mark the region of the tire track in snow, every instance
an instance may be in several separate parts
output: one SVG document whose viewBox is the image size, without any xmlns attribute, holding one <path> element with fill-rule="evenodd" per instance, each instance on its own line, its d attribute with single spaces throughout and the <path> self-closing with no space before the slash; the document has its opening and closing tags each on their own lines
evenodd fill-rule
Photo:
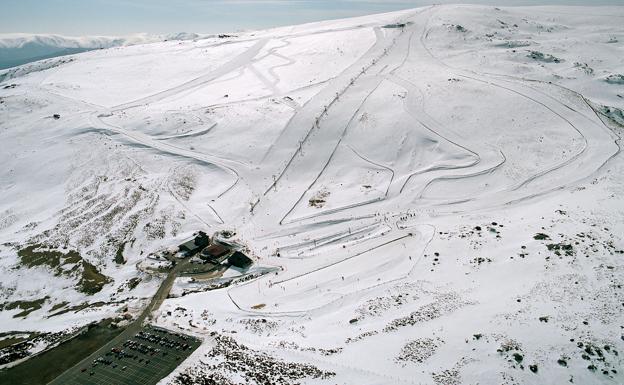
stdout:
<svg viewBox="0 0 624 385">
<path fill-rule="evenodd" d="M 239 162 L 216 157 L 209 155 L 197 153 L 193 151 L 184 149 L 156 140 L 145 134 L 129 131 L 118 126 L 108 123 L 100 118 L 104 116 L 97 111 L 90 113 L 89 118 L 94 128 L 114 132 L 122 135 L 134 142 L 161 152 L 195 160 L 200 162 L 205 163 L 222 170 L 234 177 L 234 183 L 227 188 L 216 197 L 219 198 L 223 196 L 238 184 L 241 179 L 240 175 L 236 168 L 244 165 Z"/>
<path fill-rule="evenodd" d="M 376 166 L 387 170 L 391 172 L 391 178 L 390 182 L 389 182 L 384 195 L 384 199 L 387 198 L 389 190 L 395 177 L 395 171 L 391 168 L 389 167 L 373 161 L 363 156 L 350 145 L 345 145 L 357 156 L 361 159 Z"/>
<path fill-rule="evenodd" d="M 386 38 L 379 27 L 375 27 L 375 32 L 377 37 L 377 41 L 362 58 L 361 60 L 350 67 L 352 69 L 361 66 L 361 62 L 368 63 L 353 77 L 350 80 L 346 86 L 338 91 L 329 104 L 325 106 L 321 114 L 315 118 L 315 122 L 306 134 L 302 141 L 300 139 L 299 146 L 279 174 L 275 177 L 273 182 L 264 193 L 265 198 L 271 192 L 274 187 L 277 191 L 277 185 L 286 173 L 291 167 L 296 158 L 302 151 L 303 145 L 306 144 L 315 128 L 319 128 L 322 121 L 327 118 L 327 114 L 333 105 L 349 91 L 359 81 L 367 81 L 371 83 L 370 89 L 378 87 L 384 79 L 376 74 L 369 75 L 370 70 L 377 65 L 386 68 L 380 64 L 388 55 L 391 49 L 396 46 L 398 38 L 404 37 L 402 30 L 400 37 Z M 291 205 L 287 212 L 281 219 L 279 224 L 284 224 L 287 217 L 295 208 L 305 194 L 305 191 L 299 198 L 297 202 Z M 324 162 L 322 169 L 320 174 L 316 174 L 312 184 L 318 179 L 329 163 L 335 152 L 337 147 L 334 147 L 329 155 L 329 160 Z M 363 101 L 358 103 L 357 109 L 361 108 Z M 364 100 L 370 96 L 370 92 L 363 97 Z M 381 199 L 377 199 L 364 204 L 373 203 Z M 340 76 L 345 77 L 346 69 Z M 339 145 L 342 138 L 338 138 Z M 389 42 L 384 46 L 384 41 Z"/>
<path fill-rule="evenodd" d="M 192 90 L 202 86 L 241 67 L 247 66 L 252 59 L 256 56 L 269 40 L 267 37 L 259 40 L 251 47 L 231 60 L 212 71 L 206 74 L 171 88 L 137 100 L 115 106 L 110 109 L 113 111 L 117 111 L 153 103 L 183 92 Z"/>
<path fill-rule="evenodd" d="M 340 134 L 340 135 L 328 158 L 320 171 L 309 185 L 303 192 L 295 203 L 285 215 L 280 219 L 279 224 L 283 224 L 284 221 L 299 204 L 303 199 L 308 192 L 317 182 L 321 176 L 325 171 L 329 165 L 341 143 L 347 132 L 349 128 L 359 113 L 366 102 L 370 97 L 378 88 L 382 81 L 378 80 L 376 85 L 368 93 L 364 99 L 360 103 L 358 107 L 352 115 L 348 122 Z"/>
<path fill-rule="evenodd" d="M 434 119 L 427 114 L 422 107 L 414 111 L 416 104 L 412 96 L 416 92 L 423 93 L 414 84 L 394 74 L 387 76 L 388 80 L 406 89 L 408 93 L 407 100 L 403 104 L 404 111 L 423 127 L 434 135 L 456 146 L 473 155 L 476 158 L 471 162 L 465 165 L 439 166 L 435 166 L 408 174 L 400 188 L 398 194 L 402 194 L 405 188 L 414 176 L 436 171 L 453 170 L 457 170 L 471 167 L 481 163 L 482 158 L 478 153 L 459 143 L 459 138 L 452 139 L 442 134 L 443 128 L 432 128 L 433 123 L 438 126 Z"/>
<path fill-rule="evenodd" d="M 236 301 L 232 296 L 231 291 L 241 287 L 250 285 L 254 282 L 246 282 L 238 286 L 227 289 L 227 295 L 231 302 L 241 311 L 247 314 L 258 316 L 281 317 L 285 316 L 290 317 L 308 317 L 315 313 L 322 313 L 329 308 L 337 306 L 350 298 L 358 297 L 364 293 L 371 291 L 390 285 L 397 284 L 403 282 L 407 279 L 412 279 L 419 264 L 423 257 L 424 253 L 429 246 L 435 236 L 436 228 L 434 225 L 423 223 L 411 227 L 423 226 L 430 229 L 430 235 L 419 232 L 425 236 L 422 251 L 418 253 L 419 257 L 412 264 L 412 266 L 408 272 L 402 276 L 350 292 L 342 295 L 320 306 L 305 310 L 281 311 L 261 311 L 243 308 Z M 385 243 L 371 247 L 354 255 L 325 266 L 307 272 L 278 282 L 272 282 L 272 285 L 288 282 L 336 265 L 348 260 L 365 254 L 397 241 L 400 239 L 394 239 Z M 409 234 L 402 237 L 403 239 L 413 236 Z M 392 262 L 387 263 L 392 264 Z"/>
<path fill-rule="evenodd" d="M 418 193 L 417 199 L 423 199 L 426 191 L 431 185 L 437 182 L 447 180 L 457 180 L 473 178 L 478 176 L 490 174 L 497 170 L 506 163 L 507 159 L 502 150 L 498 150 L 501 157 L 501 160 L 496 164 L 485 169 L 467 174 L 455 175 L 447 175 L 438 177 L 431 180 L 424 186 L 419 194 Z M 474 200 L 474 198 L 468 198 L 455 202 L 461 202 L 461 203 L 469 201 Z"/>
<path fill-rule="evenodd" d="M 177 139 L 191 137 L 199 136 L 207 133 L 211 131 L 217 124 L 215 121 L 213 124 L 204 129 L 196 131 L 192 131 L 185 133 L 173 135 L 165 136 L 154 137 L 153 139 L 158 140 L 162 140 Z"/>
<path fill-rule="evenodd" d="M 257 69 L 256 70 L 255 66 L 251 63 L 246 66 L 247 70 L 248 69 L 253 73 L 256 78 L 260 80 L 271 93 L 272 94 L 266 97 L 272 97 L 280 93 L 279 89 L 276 86 L 274 82 L 272 82 L 268 79 Z"/>
<path fill-rule="evenodd" d="M 570 110 L 587 119 L 588 123 L 606 128 L 610 132 L 617 138 L 614 141 L 618 148 L 616 152 L 599 167 L 596 171 L 600 170 L 600 169 L 621 152 L 621 144 L 620 146 L 621 137 L 606 125 L 590 101 L 580 93 L 564 86 L 559 84 L 546 82 L 541 80 L 531 79 L 509 75 L 484 72 L 487 76 L 501 77 L 510 79 L 512 80 L 506 80 L 511 83 L 515 82 L 530 88 L 536 92 L 557 102 L 561 102 L 559 100 L 537 88 L 532 87 L 521 83 L 536 83 L 542 85 L 554 86 L 555 87 L 570 93 L 582 101 L 589 108 L 592 113 L 600 122 L 600 124 L 593 119 L 581 112 L 563 103 Z"/>
<path fill-rule="evenodd" d="M 386 50 L 379 55 L 375 55 L 375 51 L 380 50 L 380 45 L 383 44 L 383 37 L 377 26 L 375 29 L 377 39 L 376 43 L 364 54 L 362 58 L 338 75 L 328 86 L 332 86 L 341 77 L 347 77 L 349 72 L 353 72 L 354 68 L 362 66 L 362 61 L 369 60 L 369 56 L 373 56 L 372 61 L 365 66 L 347 82 L 346 86 L 339 88 L 335 87 L 323 91 L 330 93 L 336 92 L 328 104 L 324 106 L 322 112 L 315 117 L 310 117 L 315 121 L 301 140 L 298 141 L 299 145 L 278 174 L 271 185 L 267 188 L 264 194 L 265 196 L 277 185 L 291 165 L 294 160 L 301 152 L 303 146 L 309 139 L 315 128 L 319 129 L 321 120 L 327 116 L 328 112 L 337 102 L 355 83 L 359 78 L 365 75 L 368 70 L 376 64 L 378 60 L 386 54 Z M 299 111 L 288 124 L 284 131 L 296 121 L 295 118 L 303 115 L 304 111 Z M 290 148 L 293 146 L 277 146 L 280 148 Z M 390 45 L 391 48 L 396 42 L 394 39 Z M 306 112 L 309 116 L 314 111 Z M 267 159 L 269 154 L 267 154 L 263 162 Z M 282 138 L 281 134 L 278 141 Z M 318 94 L 315 99 L 319 98 Z"/>
<path fill-rule="evenodd" d="M 338 261 L 313 269 L 301 274 L 295 275 L 295 276 L 278 281 L 273 282 L 274 285 L 283 283 L 291 281 L 308 275 L 317 272 L 337 265 L 349 260 L 355 258 L 364 254 L 382 247 L 402 240 L 414 236 L 410 233 L 400 236 L 384 242 L 378 245 L 372 247 L 368 249 L 357 253 L 351 256 L 346 257 Z"/>
<path fill-rule="evenodd" d="M 170 194 L 176 201 L 184 210 L 186 212 L 190 214 L 198 220 L 208 228 L 210 228 L 213 226 L 209 224 L 194 211 L 190 210 L 182 201 L 179 197 L 173 190 L 169 182 L 166 183 L 167 190 Z"/>
<path fill-rule="evenodd" d="M 282 251 L 290 253 L 295 251 L 306 250 L 301 252 L 296 256 L 279 256 L 279 258 L 292 259 L 308 259 L 311 255 L 301 256 L 306 252 L 314 252 L 320 248 L 339 244 L 343 241 L 365 241 L 373 239 L 383 230 L 388 231 L 392 228 L 380 221 L 373 223 L 353 228 L 349 227 L 349 230 L 344 230 L 340 232 L 331 234 L 310 240 L 307 240 L 293 244 L 284 245 L 277 248 L 277 252 L 281 254 Z"/>
<path fill-rule="evenodd" d="M 551 107 L 541 101 L 515 89 L 507 87 L 488 81 L 465 75 L 457 75 L 459 76 L 470 79 L 499 88 L 504 89 L 521 96 L 531 101 L 544 107 L 563 120 L 579 134 L 583 141 L 583 146 L 581 150 L 571 157 L 566 160 L 555 165 L 540 172 L 530 176 L 515 186 L 510 189 L 512 190 L 516 190 L 525 186 L 535 180 L 552 172 L 562 168 L 572 163 L 585 153 L 588 148 L 588 142 L 586 137 L 581 130 L 577 127 L 569 120 L 560 113 L 556 111 Z"/>
<path fill-rule="evenodd" d="M 581 136 L 584 142 L 583 149 L 572 157 L 565 161 L 548 168 L 528 177 L 526 179 L 510 189 L 510 191 L 517 191 L 524 187 L 545 176 L 571 165 L 587 153 L 590 147 L 587 136 L 561 112 L 556 111 L 554 107 L 550 106 L 542 100 L 538 100 L 538 97 L 532 96 L 526 94 L 526 89 L 530 87 L 523 88 L 524 92 L 513 87 L 508 87 L 495 82 L 491 77 L 485 74 L 481 74 L 474 71 L 461 69 L 450 66 L 435 56 L 427 46 L 426 41 L 431 30 L 429 26 L 432 16 L 430 14 L 420 38 L 420 42 L 423 49 L 430 57 L 440 65 L 454 72 L 459 76 L 477 81 L 512 92 L 549 110 L 554 114 L 565 121 L 569 125 Z M 582 117 L 587 118 L 586 116 L 580 113 L 551 95 L 542 93 L 561 107 L 571 111 Z M 547 190 L 543 193 L 548 193 L 565 187 L 573 183 L 568 182 Z M 534 198 L 544 194 L 536 193 L 528 196 Z M 510 202 L 516 202 L 523 199 L 514 199 Z M 602 162 L 599 168 L 606 162 Z"/>
</svg>

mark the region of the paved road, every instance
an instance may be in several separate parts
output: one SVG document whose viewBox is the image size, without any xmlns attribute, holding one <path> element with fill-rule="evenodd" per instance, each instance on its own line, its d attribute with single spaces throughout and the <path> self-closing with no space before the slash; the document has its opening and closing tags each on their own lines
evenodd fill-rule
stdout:
<svg viewBox="0 0 624 385">
<path fill-rule="evenodd" d="M 54 380 L 49 383 L 49 385 L 64 385 L 64 379 L 80 373 L 81 368 L 89 366 L 93 360 L 109 351 L 115 346 L 132 337 L 143 328 L 143 322 L 150 317 L 152 313 L 159 308 L 167 297 L 179 272 L 183 270 L 190 263 L 188 259 L 179 262 L 171 269 L 150 302 L 136 320 L 126 327 L 126 329 L 106 344 L 63 373 Z"/>
</svg>

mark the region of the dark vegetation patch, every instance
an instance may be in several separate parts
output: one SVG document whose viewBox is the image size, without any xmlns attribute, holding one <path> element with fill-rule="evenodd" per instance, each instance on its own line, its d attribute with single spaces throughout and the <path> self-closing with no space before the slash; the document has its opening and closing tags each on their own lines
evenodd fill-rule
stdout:
<svg viewBox="0 0 624 385">
<path fill-rule="evenodd" d="M 381 28 L 394 29 L 401 29 L 405 27 L 413 24 L 413 22 L 409 21 L 408 22 L 402 23 L 394 23 L 385 25 Z"/>
<path fill-rule="evenodd" d="M 549 235 L 542 233 L 537 233 L 533 238 L 536 240 L 550 240 L 550 239 Z"/>
<path fill-rule="evenodd" d="M 20 309 L 22 311 L 14 315 L 13 314 L 13 318 L 23 318 L 27 316 L 32 312 L 41 309 L 42 305 L 50 298 L 47 296 L 40 299 L 28 301 L 16 301 L 0 304 L 0 311 Z"/>
<path fill-rule="evenodd" d="M 612 344 L 601 344 L 589 341 L 582 342 L 582 341 L 577 342 L 578 354 L 580 354 L 582 360 L 586 361 L 588 364 L 587 369 L 592 372 L 598 372 L 613 379 L 618 372 L 618 370 L 621 365 L 621 361 L 619 358 L 619 353 Z"/>
<path fill-rule="evenodd" d="M 30 355 L 30 350 L 34 347 L 40 344 L 50 344 L 55 342 L 62 338 L 65 334 L 61 333 L 49 333 L 27 332 L 8 332 L 0 334 L 4 339 L 0 343 L 0 365 L 8 364 L 27 357 Z M 3 378 L 3 372 L 0 370 L 0 378 Z"/>
<path fill-rule="evenodd" d="M 523 362 L 525 361 L 524 353 L 520 344 L 513 340 L 510 339 L 503 342 L 497 350 L 500 355 L 505 358 L 512 368 L 518 368 L 524 370 Z"/>
<path fill-rule="evenodd" d="M 624 85 L 624 75 L 620 74 L 611 74 L 605 78 L 605 82 L 609 83 L 610 84 L 620 85 Z"/>
<path fill-rule="evenodd" d="M 76 336 L 70 339 L 68 333 L 55 333 L 37 334 L 30 340 L 11 347 L 7 357 L 9 363 L 30 356 L 29 349 L 38 344 L 53 345 L 59 343 L 59 345 L 49 350 L 27 360 L 12 368 L 0 371 L 1 384 L 22 385 L 45 385 L 109 341 L 117 335 L 123 329 L 111 328 L 111 320 L 104 320 L 97 324 L 92 324 L 85 328 Z M 0 350 L 0 365 L 3 361 L 2 350 Z"/>
<path fill-rule="evenodd" d="M 594 69 L 590 67 L 587 63 L 575 62 L 574 65 L 574 67 L 578 69 L 583 71 L 585 74 L 590 75 L 594 74 Z"/>
<path fill-rule="evenodd" d="M 607 119 L 608 122 L 613 124 L 617 127 L 624 128 L 624 111 L 618 108 L 609 106 L 601 106 L 599 107 L 593 107 L 600 115 Z"/>
<path fill-rule="evenodd" d="M 545 54 L 541 52 L 537 51 L 530 51 L 527 57 L 540 62 L 549 63 L 560 63 L 564 61 L 564 60 L 556 57 L 550 54 Z"/>
<path fill-rule="evenodd" d="M 28 332 L 5 332 L 0 334 L 0 357 L 4 356 L 2 353 L 4 349 L 10 346 L 32 339 L 40 333 L 34 333 Z"/>
<path fill-rule="evenodd" d="M 462 226 L 458 232 L 439 232 L 440 239 L 450 239 L 456 236 L 461 239 L 468 239 L 470 243 L 470 249 L 479 250 L 484 244 L 484 242 L 488 242 L 492 239 L 499 241 L 503 239 L 503 232 L 505 228 L 504 224 L 494 221 L 487 223 L 483 223 L 473 226 Z M 476 259 L 474 262 L 479 263 Z M 487 261 L 488 257 L 484 257 Z"/>
<path fill-rule="evenodd" d="M 563 252 L 566 256 L 573 256 L 574 254 L 574 249 L 572 245 L 571 244 L 561 243 L 557 243 L 555 244 L 547 244 L 546 246 L 549 251 L 553 251 L 556 255 L 561 256 Z"/>
<path fill-rule="evenodd" d="M 470 261 L 471 264 L 480 265 L 487 262 L 487 263 L 491 263 L 493 259 L 489 258 L 480 257 L 476 257 Z"/>
<path fill-rule="evenodd" d="M 114 261 L 118 264 L 124 264 L 127 262 L 126 261 L 123 254 L 125 248 L 126 242 L 121 242 L 118 247 L 116 252 Z"/>
<path fill-rule="evenodd" d="M 102 287 L 111 281 L 110 278 L 100 273 L 96 267 L 85 260 L 81 256 L 78 252 L 72 250 L 65 252 L 50 248 L 40 244 L 35 244 L 19 249 L 17 253 L 22 266 L 29 268 L 44 267 L 48 269 L 56 276 L 61 276 L 61 275 L 80 278 L 75 288 L 80 292 L 91 295 L 101 291 Z"/>
<path fill-rule="evenodd" d="M 129 280 L 127 285 L 130 291 L 136 288 L 141 281 L 141 278 L 135 277 Z"/>
<path fill-rule="evenodd" d="M 21 264 L 28 268 L 32 268 L 42 266 L 49 268 L 58 276 L 64 273 L 62 266 L 76 264 L 82 260 L 80 254 L 74 251 L 70 251 L 66 253 L 60 251 L 47 248 L 43 245 L 38 244 L 34 244 L 21 249 L 17 253 L 21 260 Z"/>
<path fill-rule="evenodd" d="M 56 304 L 51 307 L 50 312 L 54 312 L 65 307 L 69 304 L 69 302 L 63 301 L 61 302 Z"/>
<path fill-rule="evenodd" d="M 110 278 L 100 273 L 96 267 L 89 263 L 83 260 L 82 265 L 82 275 L 77 287 L 80 292 L 91 295 L 97 293 L 102 290 L 103 286 L 110 282 Z"/>
<path fill-rule="evenodd" d="M 125 301 L 119 301 L 109 302 L 99 301 L 97 302 L 91 302 L 93 303 L 86 302 L 73 306 L 65 308 L 56 312 L 52 312 L 52 309 L 50 312 L 51 314 L 47 317 L 49 318 L 57 316 L 71 312 L 77 313 L 83 310 L 87 309 L 96 308 L 108 305 L 114 305 L 121 304 Z"/>
</svg>

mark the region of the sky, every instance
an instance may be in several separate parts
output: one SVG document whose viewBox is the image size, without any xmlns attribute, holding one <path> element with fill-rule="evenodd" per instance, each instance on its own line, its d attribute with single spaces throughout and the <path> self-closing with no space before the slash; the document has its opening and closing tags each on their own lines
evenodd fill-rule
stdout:
<svg viewBox="0 0 624 385">
<path fill-rule="evenodd" d="M 532 5 L 555 4 L 578 5 L 624 5 L 624 0 L 473 0 L 469 1 L 453 0 L 390 0 L 386 1 L 372 0 L 0 0 L 0 33 L 53 33 L 73 36 L 96 35 L 110 35 L 114 36 L 138 33 L 167 34 L 181 32 L 210 33 L 223 33 L 265 28 L 399 10 L 439 3 L 476 3 L 496 5 Z"/>
</svg>

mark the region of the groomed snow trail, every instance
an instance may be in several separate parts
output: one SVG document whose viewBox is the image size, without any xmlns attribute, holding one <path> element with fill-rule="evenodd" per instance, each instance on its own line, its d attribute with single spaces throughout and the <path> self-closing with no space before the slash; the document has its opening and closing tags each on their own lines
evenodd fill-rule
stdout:
<svg viewBox="0 0 624 385">
<path fill-rule="evenodd" d="M 327 383 L 387 384 L 524 382 L 536 378 L 545 383 L 569 381 L 577 355 L 561 347 L 572 339 L 588 343 L 591 333 L 606 331 L 590 342 L 604 347 L 613 336 L 621 304 L 608 302 L 619 296 L 601 286 L 606 281 L 618 286 L 620 266 L 610 257 L 620 253 L 621 206 L 612 202 L 622 196 L 620 150 L 621 90 L 605 75 L 621 73 L 622 34 L 609 15 L 590 16 L 610 21 L 590 34 L 612 50 L 593 51 L 583 39 L 582 8 L 565 13 L 547 7 L 535 18 L 531 10 L 468 6 L 433 6 L 407 11 L 244 33 L 215 39 L 138 46 L 90 52 L 67 63 L 44 63 L 0 90 L 0 142 L 10 144 L 3 155 L 6 202 L 0 201 L 0 233 L 4 235 L 0 271 L 7 274 L 6 293 L 35 301 L 53 286 L 60 294 L 47 294 L 42 310 L 25 319 L 24 328 L 58 329 L 63 324 L 82 325 L 119 310 L 115 305 L 50 321 L 44 313 L 68 298 L 71 306 L 90 300 L 101 304 L 119 295 L 121 306 L 138 307 L 157 286 L 134 266 L 155 261 L 146 257 L 187 240 L 193 232 L 230 230 L 256 262 L 250 270 L 229 269 L 225 276 L 239 280 L 218 289 L 208 287 L 228 280 L 178 279 L 154 319 L 157 324 L 201 335 L 216 331 L 278 359 L 312 364 L 338 374 Z M 74 277 L 50 280 L 43 270 L 25 285 L 13 248 L 36 242 L 51 242 L 54 233 L 57 247 L 75 250 L 112 280 L 95 296 L 87 299 L 69 284 Z M 573 374 L 575 382 L 593 383 L 584 357 Z M 516 367 L 505 346 L 523 353 L 523 366 L 541 363 L 537 371 Z M 571 316 L 564 304 L 579 297 L 589 304 Z M 539 351 L 531 351 L 532 339 L 562 339 Z M 7 330 L 19 330 L 11 312 L 0 312 Z M 533 52 L 537 49 L 563 57 L 549 62 Z M 127 287 L 138 273 L 143 280 L 137 294 Z M 189 361 L 200 367 L 207 362 L 203 351 Z M 109 252 L 121 252 L 126 264 L 115 262 Z M 599 298 L 601 307 L 590 307 L 590 298 Z M 56 233 L 77 233 L 88 228 L 80 238 Z M 567 43 L 568 36 L 588 52 Z M 473 375 L 488 372 L 486 382 Z M 570 366 L 556 364 L 564 356 Z M 611 372 L 603 382 L 619 378 Z"/>
</svg>

